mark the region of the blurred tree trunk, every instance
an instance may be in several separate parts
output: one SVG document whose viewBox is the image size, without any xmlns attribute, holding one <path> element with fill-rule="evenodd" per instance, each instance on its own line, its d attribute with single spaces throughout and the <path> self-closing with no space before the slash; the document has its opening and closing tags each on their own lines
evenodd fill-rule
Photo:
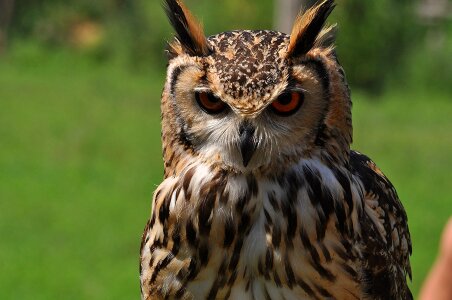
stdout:
<svg viewBox="0 0 452 300">
<path fill-rule="evenodd" d="M 7 44 L 7 40 L 8 28 L 11 21 L 14 5 L 15 0 L 0 0 L 0 55 L 4 53 L 6 50 Z"/>
<path fill-rule="evenodd" d="M 275 17 L 274 26 L 276 30 L 290 34 L 292 29 L 293 23 L 298 13 L 305 10 L 310 7 L 318 1 L 316 0 L 275 0 L 274 3 L 275 7 L 274 11 L 276 12 Z"/>
</svg>

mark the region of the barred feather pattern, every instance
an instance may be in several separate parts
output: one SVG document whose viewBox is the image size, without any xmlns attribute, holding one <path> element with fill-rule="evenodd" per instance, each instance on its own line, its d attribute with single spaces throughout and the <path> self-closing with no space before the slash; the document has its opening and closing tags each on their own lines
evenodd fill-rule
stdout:
<svg viewBox="0 0 452 300">
<path fill-rule="evenodd" d="M 406 216 L 391 184 L 370 159 L 356 152 L 351 152 L 350 168 L 334 168 L 317 159 L 304 159 L 283 173 L 265 178 L 227 173 L 204 164 L 191 163 L 177 176 L 168 177 L 157 189 L 154 196 L 152 217 L 144 232 L 141 251 L 141 279 L 143 299 L 267 299 L 411 299 L 405 277 L 407 273 L 411 275 L 408 258 L 411 250 L 410 238 L 406 223 Z"/>
</svg>

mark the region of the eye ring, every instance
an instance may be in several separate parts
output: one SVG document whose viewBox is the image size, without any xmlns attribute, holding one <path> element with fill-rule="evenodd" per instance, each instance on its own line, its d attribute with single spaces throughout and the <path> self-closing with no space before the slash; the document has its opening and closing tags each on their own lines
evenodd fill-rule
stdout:
<svg viewBox="0 0 452 300">
<path fill-rule="evenodd" d="M 198 104 L 203 111 L 207 113 L 212 115 L 221 113 L 222 112 L 226 109 L 227 105 L 217 97 L 215 96 L 210 92 L 198 91 L 200 92 L 195 92 L 195 98 Z"/>
<path fill-rule="evenodd" d="M 271 103 L 271 108 L 273 112 L 281 116 L 289 116 L 294 114 L 300 108 L 304 101 L 304 94 L 300 92 L 285 92 L 280 95 L 276 100 Z"/>
</svg>

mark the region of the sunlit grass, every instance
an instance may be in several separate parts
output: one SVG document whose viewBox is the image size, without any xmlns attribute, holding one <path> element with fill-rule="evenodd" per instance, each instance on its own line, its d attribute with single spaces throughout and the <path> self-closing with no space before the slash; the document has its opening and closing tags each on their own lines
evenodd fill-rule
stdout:
<svg viewBox="0 0 452 300">
<path fill-rule="evenodd" d="M 152 191 L 162 178 L 159 99 L 164 74 L 155 72 L 158 76 L 135 75 L 115 67 L 105 68 L 65 55 L 42 61 L 31 55 L 30 59 L 0 63 L 0 237 L 0 299 L 135 299 L 139 297 L 138 265 L 138 251 L 141 233 L 149 214 Z M 373 158 L 395 185 L 408 213 L 414 248 L 412 260 L 414 277 L 413 288 L 416 293 L 435 255 L 441 228 L 452 211 L 448 189 L 452 176 L 450 171 L 452 142 L 450 137 L 452 104 L 446 96 L 424 97 L 413 92 L 406 93 L 393 93 L 385 94 L 380 101 L 371 101 L 363 94 L 354 94 L 355 149 L 362 151 Z"/>
</svg>

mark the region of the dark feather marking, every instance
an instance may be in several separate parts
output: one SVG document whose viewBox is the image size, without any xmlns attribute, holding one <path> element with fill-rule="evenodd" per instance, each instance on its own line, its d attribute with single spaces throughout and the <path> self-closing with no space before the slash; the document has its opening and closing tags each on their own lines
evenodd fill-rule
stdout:
<svg viewBox="0 0 452 300">
<path fill-rule="evenodd" d="M 228 300 L 230 296 L 232 289 L 230 288 L 228 288 L 227 293 L 225 295 L 224 300 Z"/>
<path fill-rule="evenodd" d="M 342 263 L 341 265 L 344 270 L 353 278 L 356 280 L 358 276 L 358 274 L 355 269 L 352 268 L 352 267 L 345 263 Z"/>
<path fill-rule="evenodd" d="M 155 267 L 150 280 L 151 283 L 154 282 L 160 270 L 166 268 L 167 265 L 173 260 L 174 256 L 172 252 L 169 252 L 166 257 L 162 260 L 159 261 Z"/>
<path fill-rule="evenodd" d="M 150 226 L 150 221 L 148 220 L 143 231 L 143 233 L 141 238 L 140 251 L 140 255 L 143 251 L 143 249 L 145 245 L 149 240 L 149 231 L 148 233 Z M 141 271 L 140 272 L 141 274 Z"/>
<path fill-rule="evenodd" d="M 184 124 L 179 124 L 180 126 L 179 135 L 178 133 L 179 140 L 184 147 L 185 150 L 191 149 L 193 146 L 191 140 L 192 142 L 192 137 L 186 130 L 186 125 L 183 123 Z M 177 122 L 183 122 L 182 119 L 176 115 L 176 119 L 179 121 Z"/>
<path fill-rule="evenodd" d="M 231 216 L 227 216 L 225 220 L 224 229 L 225 230 L 224 235 L 223 247 L 225 248 L 229 248 L 229 247 L 232 243 L 236 232 L 235 227 L 235 225 Z"/>
<path fill-rule="evenodd" d="M 156 191 L 154 199 L 157 201 L 159 198 L 161 194 L 162 190 L 163 189 L 160 189 Z"/>
<path fill-rule="evenodd" d="M 324 288 L 316 284 L 314 284 L 314 285 L 317 290 L 322 296 L 332 300 L 336 299 L 333 295 Z"/>
<path fill-rule="evenodd" d="M 350 182 L 350 181 L 340 170 L 336 169 L 334 173 L 336 178 L 342 187 L 344 194 L 344 199 L 348 206 L 349 213 L 353 210 L 354 206 L 351 189 Z"/>
<path fill-rule="evenodd" d="M 296 283 L 295 278 L 295 276 L 293 271 L 289 260 L 288 257 L 286 257 L 285 262 L 285 268 L 287 280 L 287 284 L 290 289 L 292 289 L 293 285 Z"/>
<path fill-rule="evenodd" d="M 279 248 L 280 247 L 281 239 L 281 231 L 278 225 L 276 223 L 272 228 L 272 244 L 275 248 Z"/>
<path fill-rule="evenodd" d="M 252 279 L 248 278 L 245 288 L 245 291 L 248 291 L 250 287 L 251 280 Z M 254 299 L 254 297 L 251 298 Z"/>
<path fill-rule="evenodd" d="M 168 228 L 168 226 L 166 225 L 164 226 L 163 227 L 163 240 L 160 244 L 158 241 L 153 242 L 157 245 L 164 248 L 165 246 L 166 248 L 169 239 Z"/>
<path fill-rule="evenodd" d="M 315 299 L 319 299 L 318 298 L 312 288 L 305 282 L 300 278 L 297 279 L 297 284 L 311 297 Z"/>
<path fill-rule="evenodd" d="M 175 295 L 175 299 L 181 299 L 184 295 L 186 292 L 186 286 L 183 284 L 178 290 Z"/>
<path fill-rule="evenodd" d="M 175 190 L 170 190 L 165 196 L 163 203 L 161 203 L 159 210 L 159 220 L 161 224 L 164 224 L 166 221 L 169 215 L 169 207 L 171 200 L 172 195 L 174 191 Z"/>
<path fill-rule="evenodd" d="M 183 180 L 183 188 L 186 200 L 189 201 L 191 198 L 191 190 L 189 190 L 189 187 L 193 176 L 195 172 L 195 168 L 193 167 L 192 166 L 185 174 Z"/>
<path fill-rule="evenodd" d="M 227 284 L 229 285 L 227 286 L 232 286 L 234 283 L 237 277 L 237 275 L 238 273 L 236 269 L 232 271 L 232 273 L 229 278 Z"/>
<path fill-rule="evenodd" d="M 243 195 L 239 198 L 236 204 L 236 210 L 239 215 L 242 213 L 245 206 L 248 203 L 251 196 L 249 189 L 247 189 Z"/>
<path fill-rule="evenodd" d="M 186 238 L 190 246 L 197 248 L 198 244 L 197 233 L 191 219 L 190 218 L 187 222 L 186 227 Z"/>
<path fill-rule="evenodd" d="M 173 246 L 171 250 L 171 251 L 175 257 L 178 253 L 180 248 L 180 243 L 181 239 L 180 234 L 180 230 L 179 226 L 176 225 L 174 229 L 172 234 Z"/>
<path fill-rule="evenodd" d="M 331 139 L 330 134 L 331 131 L 327 131 L 328 127 L 325 123 L 326 118 L 330 108 L 330 78 L 327 67 L 323 59 L 319 57 L 314 58 L 310 58 L 302 60 L 302 64 L 315 71 L 317 75 L 320 79 L 323 87 L 323 99 L 328 102 L 324 107 L 320 118 L 316 126 L 317 132 L 314 144 L 322 148 L 325 147 L 325 143 L 326 143 Z"/>
<path fill-rule="evenodd" d="M 320 265 L 320 257 L 317 250 L 311 243 L 309 239 L 309 238 L 303 228 L 300 231 L 300 238 L 305 249 L 308 250 L 315 265 Z"/>
<path fill-rule="evenodd" d="M 272 300 L 269 294 L 265 283 L 263 285 L 263 289 L 265 300 Z"/>
<path fill-rule="evenodd" d="M 329 192 L 324 192 L 322 189 L 322 185 L 320 179 L 319 180 L 320 175 L 316 171 L 315 173 L 308 167 L 304 166 L 303 169 L 307 181 L 310 188 L 307 191 L 312 204 L 317 209 L 319 220 L 316 224 L 317 240 L 322 241 L 325 235 L 327 225 L 329 217 L 333 210 L 334 203 Z"/>
<path fill-rule="evenodd" d="M 155 223 L 156 217 L 155 211 L 153 211 L 149 226 L 151 228 L 153 227 Z"/>
<path fill-rule="evenodd" d="M 265 273 L 264 264 L 263 260 L 259 258 L 258 261 L 258 271 L 260 275 L 264 275 Z"/>
<path fill-rule="evenodd" d="M 250 192 L 252 196 L 256 196 L 258 192 L 258 185 L 255 177 L 251 175 L 248 175 L 246 178 L 247 183 L 249 192 Z"/>
<path fill-rule="evenodd" d="M 229 198 L 229 192 L 224 190 L 221 194 L 220 201 L 222 204 L 226 204 L 228 202 Z"/>
<path fill-rule="evenodd" d="M 337 218 L 336 227 L 341 234 L 345 234 L 346 232 L 345 228 L 347 228 L 347 223 L 345 210 L 343 205 L 341 201 L 335 201 L 335 213 Z"/>
<path fill-rule="evenodd" d="M 224 257 L 217 273 L 217 276 L 210 289 L 208 295 L 206 299 L 215 299 L 218 292 L 220 288 L 224 285 L 226 278 L 225 274 L 227 263 L 227 259 L 225 258 Z"/>
<path fill-rule="evenodd" d="M 336 276 L 330 271 L 324 267 L 319 263 L 314 261 L 312 261 L 312 265 L 314 268 L 322 277 L 331 282 L 333 282 L 336 280 Z"/>
<path fill-rule="evenodd" d="M 211 227 L 211 222 L 210 218 L 215 205 L 216 193 L 215 186 L 216 182 L 215 180 L 210 183 L 205 184 L 200 191 L 200 201 L 198 217 L 198 226 L 201 236 L 208 237 Z"/>
<path fill-rule="evenodd" d="M 324 117 L 326 116 L 326 113 L 325 113 L 323 118 L 321 118 L 322 121 L 320 121 L 318 126 L 317 127 L 317 134 L 315 140 L 315 145 L 321 148 L 324 148 L 327 141 L 328 141 L 329 137 L 327 133 L 326 133 L 328 128 L 323 122 Z"/>
<path fill-rule="evenodd" d="M 243 213 L 241 217 L 241 219 L 238 227 L 240 230 L 242 234 L 248 234 L 251 228 L 250 223 L 250 218 L 249 214 L 245 213 Z"/>
<path fill-rule="evenodd" d="M 279 205 L 276 199 L 276 197 L 274 191 L 273 191 L 269 193 L 268 196 L 269 201 L 273 208 L 275 212 L 279 212 L 280 208 L 279 209 Z"/>
<path fill-rule="evenodd" d="M 327 249 L 324 243 L 320 243 L 318 244 L 320 248 L 321 249 L 326 261 L 327 262 L 331 262 L 332 260 L 329 250 Z"/>
<path fill-rule="evenodd" d="M 344 239 L 341 240 L 341 244 L 342 244 L 344 248 L 347 253 L 351 253 L 352 249 L 352 246 L 348 240 Z"/>
<path fill-rule="evenodd" d="M 265 263 L 266 269 L 265 276 L 268 281 L 270 279 L 266 277 L 268 276 L 270 270 L 273 268 L 273 249 L 270 247 L 268 247 L 266 251 L 266 256 Z"/>
<path fill-rule="evenodd" d="M 266 221 L 266 224 L 271 225 L 273 224 L 271 223 L 273 223 L 270 215 L 267 210 L 267 209 L 264 208 L 264 213 Z"/>
<path fill-rule="evenodd" d="M 190 263 L 188 267 L 188 272 L 187 281 L 191 281 L 192 280 L 196 277 L 199 272 L 200 268 L 199 267 L 198 260 L 196 257 L 192 257 L 190 261 Z"/>
<path fill-rule="evenodd" d="M 170 92 L 173 97 L 175 96 L 175 93 L 176 83 L 179 77 L 183 71 L 187 69 L 188 66 L 186 65 L 182 65 L 174 68 L 172 75 L 171 73 L 170 84 Z"/>
<path fill-rule="evenodd" d="M 286 245 L 290 248 L 294 247 L 293 246 L 293 238 L 294 238 L 298 223 L 296 222 L 298 221 L 296 211 L 293 205 L 293 202 L 291 198 L 296 198 L 296 192 L 294 193 L 293 191 L 288 193 L 286 197 L 287 197 L 285 202 L 284 200 L 281 205 L 282 205 L 282 211 L 287 221 L 287 225 L 285 239 Z"/>
<path fill-rule="evenodd" d="M 306 66 L 311 69 L 314 70 L 317 75 L 321 81 L 323 89 L 328 95 L 329 91 L 330 79 L 329 75 L 328 70 L 323 60 L 319 57 L 315 58 L 310 58 L 302 60 L 301 64 Z"/>
<path fill-rule="evenodd" d="M 273 277 L 275 284 L 279 287 L 281 287 L 282 286 L 281 281 L 276 270 L 273 273 Z"/>
<path fill-rule="evenodd" d="M 207 243 L 208 242 L 204 242 L 200 244 L 198 251 L 199 258 L 201 263 L 201 266 L 203 266 L 207 265 L 209 257 L 209 247 Z"/>
<path fill-rule="evenodd" d="M 154 255 L 151 255 L 151 258 L 148 265 L 150 266 L 148 267 L 152 267 L 155 261 L 155 259 Z"/>
<path fill-rule="evenodd" d="M 244 238 L 240 237 L 236 240 L 234 247 L 233 252 L 229 265 L 228 269 L 231 271 L 235 269 L 236 269 L 238 263 L 240 258 L 240 254 L 243 244 L 243 239 Z"/>
<path fill-rule="evenodd" d="M 177 274 L 176 275 L 176 279 L 180 281 L 187 281 L 185 280 L 186 278 L 189 274 L 188 270 L 185 268 L 181 268 Z"/>
<path fill-rule="evenodd" d="M 335 245 L 333 245 L 333 251 L 342 259 L 346 262 L 346 260 L 347 262 L 349 258 L 350 259 L 349 255 L 339 246 Z"/>
</svg>

